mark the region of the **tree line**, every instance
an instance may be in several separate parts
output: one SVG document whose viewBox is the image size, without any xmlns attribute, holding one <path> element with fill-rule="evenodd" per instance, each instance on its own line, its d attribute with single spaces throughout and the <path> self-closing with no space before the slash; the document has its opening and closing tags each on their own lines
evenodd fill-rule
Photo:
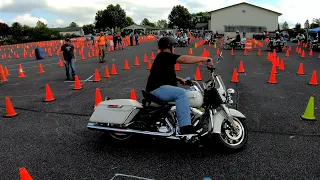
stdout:
<svg viewBox="0 0 320 180">
<path fill-rule="evenodd" d="M 288 32 L 290 36 L 295 35 L 298 33 L 304 33 L 309 29 L 313 29 L 319 27 L 320 27 L 320 18 L 313 18 L 311 25 L 307 19 L 302 27 L 301 23 L 296 23 L 295 27 L 293 28 L 289 28 L 289 26 L 287 22 L 285 22 L 281 25 L 281 29 L 279 24 L 278 23 L 278 28 L 279 32 L 281 30 L 289 31 Z"/>
</svg>

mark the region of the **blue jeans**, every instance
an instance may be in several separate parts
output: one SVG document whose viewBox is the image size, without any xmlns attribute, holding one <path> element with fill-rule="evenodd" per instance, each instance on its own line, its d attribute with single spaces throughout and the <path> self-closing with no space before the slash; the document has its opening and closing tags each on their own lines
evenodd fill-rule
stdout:
<svg viewBox="0 0 320 180">
<path fill-rule="evenodd" d="M 174 101 L 176 102 L 176 111 L 178 122 L 179 127 L 188 126 L 186 125 L 191 125 L 190 107 L 188 101 L 187 90 L 186 90 L 182 88 L 168 85 L 164 85 L 160 87 L 159 88 L 152 91 L 150 93 L 163 101 L 169 102 Z"/>
<path fill-rule="evenodd" d="M 70 77 L 69 70 L 71 68 L 72 77 L 75 77 L 75 68 L 74 59 L 70 59 L 72 60 L 66 60 L 65 68 L 66 72 L 66 76 L 69 77 Z"/>
</svg>

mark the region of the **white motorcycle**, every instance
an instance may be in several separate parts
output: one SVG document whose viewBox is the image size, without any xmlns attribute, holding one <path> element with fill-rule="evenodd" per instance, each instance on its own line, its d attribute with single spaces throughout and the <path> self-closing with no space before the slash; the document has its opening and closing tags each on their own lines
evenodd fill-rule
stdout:
<svg viewBox="0 0 320 180">
<path fill-rule="evenodd" d="M 89 121 L 87 128 L 94 130 L 99 130 L 107 132 L 114 138 L 118 140 L 127 140 L 135 134 L 149 135 L 174 139 L 183 140 L 189 142 L 195 142 L 207 137 L 216 137 L 226 150 L 239 150 L 243 148 L 247 142 L 248 136 L 247 128 L 245 122 L 246 117 L 240 111 L 227 107 L 233 103 L 232 96 L 235 92 L 234 88 L 226 90 L 224 83 L 220 75 L 216 74 L 215 68 L 207 67 L 211 74 L 211 79 L 201 86 L 198 82 L 191 80 L 187 80 L 187 84 L 191 86 L 188 92 L 192 120 L 191 118 L 192 125 L 198 127 L 199 130 L 197 135 L 180 135 L 176 117 L 175 102 L 164 102 L 144 90 L 142 92 L 144 98 L 140 104 L 137 100 L 125 99 L 113 99 L 107 98 L 97 106 Z M 215 59 L 217 64 L 222 58 L 222 53 Z"/>
</svg>

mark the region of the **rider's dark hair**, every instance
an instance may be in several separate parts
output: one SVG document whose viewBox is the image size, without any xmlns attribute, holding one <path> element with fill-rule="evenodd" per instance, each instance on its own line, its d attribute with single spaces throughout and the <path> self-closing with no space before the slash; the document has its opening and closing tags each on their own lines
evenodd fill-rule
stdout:
<svg viewBox="0 0 320 180">
<path fill-rule="evenodd" d="M 158 45 L 159 49 L 162 50 L 166 49 L 170 49 L 171 53 L 173 48 L 174 47 L 178 44 L 177 40 L 170 36 L 166 36 L 164 37 L 163 37 L 159 40 Z"/>
</svg>

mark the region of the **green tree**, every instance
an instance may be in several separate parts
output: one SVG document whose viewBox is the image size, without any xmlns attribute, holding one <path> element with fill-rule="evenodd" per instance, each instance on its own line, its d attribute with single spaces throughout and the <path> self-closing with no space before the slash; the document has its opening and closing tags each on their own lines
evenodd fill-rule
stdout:
<svg viewBox="0 0 320 180">
<path fill-rule="evenodd" d="M 301 27 L 301 25 L 302 24 L 298 23 L 295 25 L 295 29 L 296 31 L 300 31 Z"/>
<path fill-rule="evenodd" d="M 125 27 L 135 24 L 135 23 L 131 17 L 127 16 L 126 19 Z"/>
<path fill-rule="evenodd" d="M 313 19 L 312 23 L 316 24 L 320 24 L 320 18 L 313 18 Z"/>
<path fill-rule="evenodd" d="M 311 24 L 310 25 L 310 29 L 314 29 L 315 28 L 320 27 L 320 24 L 313 23 Z"/>
<path fill-rule="evenodd" d="M 119 4 L 115 5 L 111 4 L 107 6 L 107 8 L 101 11 L 96 12 L 95 23 L 96 28 L 101 29 L 111 28 L 115 28 L 117 27 L 121 28 L 125 27 L 126 23 L 126 14 Z"/>
<path fill-rule="evenodd" d="M 140 25 L 151 26 L 152 27 L 156 27 L 155 23 L 150 22 L 147 18 L 144 18 L 140 24 Z"/>
<path fill-rule="evenodd" d="M 309 20 L 306 20 L 305 24 L 304 22 L 304 29 L 309 29 L 310 27 Z"/>
<path fill-rule="evenodd" d="M 48 25 L 40 21 L 39 20 L 36 24 L 36 28 L 46 28 L 47 26 Z"/>
<path fill-rule="evenodd" d="M 69 26 L 70 27 L 79 27 L 75 22 L 71 22 Z"/>
<path fill-rule="evenodd" d="M 87 25 L 83 25 L 83 27 L 82 27 L 85 34 L 94 34 L 94 25 L 93 24 L 89 24 Z"/>
<path fill-rule="evenodd" d="M 195 27 L 197 23 L 208 23 L 209 20 L 211 20 L 211 16 L 209 12 L 199 12 L 197 13 L 191 14 L 191 28 L 194 28 Z"/>
<path fill-rule="evenodd" d="M 282 25 L 282 29 L 284 30 L 288 30 L 289 28 L 288 23 L 285 21 Z"/>
<path fill-rule="evenodd" d="M 156 24 L 157 27 L 162 29 L 167 28 L 168 28 L 168 25 L 167 20 L 163 19 L 162 20 L 158 20 Z"/>
<path fill-rule="evenodd" d="M 10 27 L 5 23 L 1 23 L 0 21 L 0 36 L 6 36 L 10 34 Z"/>
<path fill-rule="evenodd" d="M 175 6 L 174 6 L 168 17 L 169 23 L 168 27 L 178 26 L 180 28 L 189 28 L 191 24 L 191 15 L 188 10 L 188 9 L 183 6 L 179 5 Z"/>
</svg>

